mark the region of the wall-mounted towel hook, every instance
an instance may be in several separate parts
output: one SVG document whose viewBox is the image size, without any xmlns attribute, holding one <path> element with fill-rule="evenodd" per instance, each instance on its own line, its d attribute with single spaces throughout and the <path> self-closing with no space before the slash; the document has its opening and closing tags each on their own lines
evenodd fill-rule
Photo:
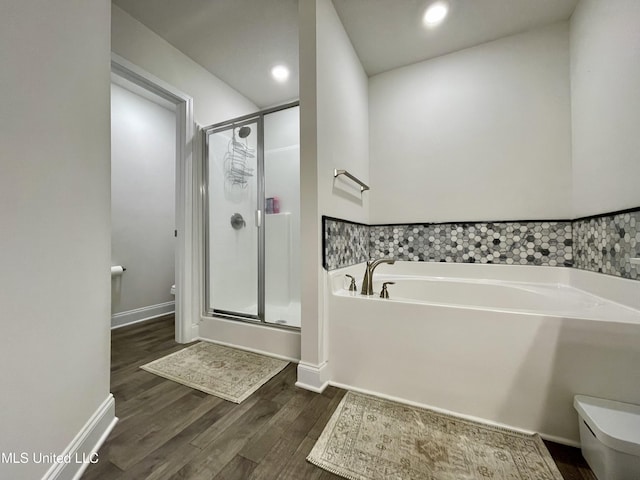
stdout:
<svg viewBox="0 0 640 480">
<path fill-rule="evenodd" d="M 117 265 L 115 266 L 111 266 L 111 276 L 113 277 L 122 275 L 126 270 L 125 266 Z"/>
</svg>

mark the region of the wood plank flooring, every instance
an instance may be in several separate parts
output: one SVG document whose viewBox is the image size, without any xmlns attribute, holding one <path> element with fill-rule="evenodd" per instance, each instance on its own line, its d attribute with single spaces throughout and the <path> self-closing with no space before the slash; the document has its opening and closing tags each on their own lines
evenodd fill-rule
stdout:
<svg viewBox="0 0 640 480">
<path fill-rule="evenodd" d="M 171 315 L 157 320 L 115 330 L 112 334 L 111 390 L 116 400 L 116 414 L 120 420 L 99 453 L 99 463 L 89 466 L 82 480 L 144 480 L 180 479 L 199 480 L 324 480 L 341 478 L 308 463 L 306 458 L 338 404 L 346 392 L 330 386 L 320 395 L 295 387 L 296 367 L 291 364 L 241 404 L 232 403 L 162 378 L 140 369 L 141 365 L 185 347 L 174 342 L 174 320 Z M 596 480 L 581 456 L 579 450 L 548 442 L 546 443 L 565 480 Z"/>
</svg>

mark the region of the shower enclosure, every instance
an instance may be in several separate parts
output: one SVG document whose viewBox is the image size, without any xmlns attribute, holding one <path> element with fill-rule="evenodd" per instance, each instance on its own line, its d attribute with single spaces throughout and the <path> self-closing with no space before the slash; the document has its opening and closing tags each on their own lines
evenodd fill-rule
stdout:
<svg viewBox="0 0 640 480">
<path fill-rule="evenodd" d="M 299 184 L 299 106 L 295 103 L 263 111 L 204 128 L 205 188 L 205 313 L 210 315 L 289 328 L 300 328 L 300 299 L 299 280 L 300 258 L 299 237 L 300 197 Z"/>
</svg>

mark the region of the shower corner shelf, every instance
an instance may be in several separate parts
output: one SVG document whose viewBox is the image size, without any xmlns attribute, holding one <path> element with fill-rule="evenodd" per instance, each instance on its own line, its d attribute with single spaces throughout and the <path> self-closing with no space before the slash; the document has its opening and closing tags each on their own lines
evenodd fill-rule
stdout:
<svg viewBox="0 0 640 480">
<path fill-rule="evenodd" d="M 339 175 L 343 175 L 350 179 L 359 185 L 361 193 L 365 191 L 370 190 L 370 187 L 366 184 L 350 173 L 346 170 L 342 169 L 334 169 L 334 178 L 338 177 Z"/>
</svg>

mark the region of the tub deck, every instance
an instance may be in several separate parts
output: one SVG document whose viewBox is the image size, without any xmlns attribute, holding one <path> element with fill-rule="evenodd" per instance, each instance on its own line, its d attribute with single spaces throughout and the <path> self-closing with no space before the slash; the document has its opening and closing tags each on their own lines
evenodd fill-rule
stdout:
<svg viewBox="0 0 640 480">
<path fill-rule="evenodd" d="M 504 312 L 523 313 L 603 321 L 607 322 L 611 321 L 640 324 L 640 311 L 566 284 L 558 283 L 541 283 L 484 279 L 471 279 L 446 277 L 384 274 L 376 276 L 373 283 L 375 295 L 370 297 L 355 295 L 346 288 L 338 286 L 333 293 L 337 295 L 357 297 L 365 300 L 386 301 L 490 310 Z M 391 298 L 382 300 L 378 294 L 381 290 L 383 282 L 395 282 L 387 288 Z"/>
</svg>

